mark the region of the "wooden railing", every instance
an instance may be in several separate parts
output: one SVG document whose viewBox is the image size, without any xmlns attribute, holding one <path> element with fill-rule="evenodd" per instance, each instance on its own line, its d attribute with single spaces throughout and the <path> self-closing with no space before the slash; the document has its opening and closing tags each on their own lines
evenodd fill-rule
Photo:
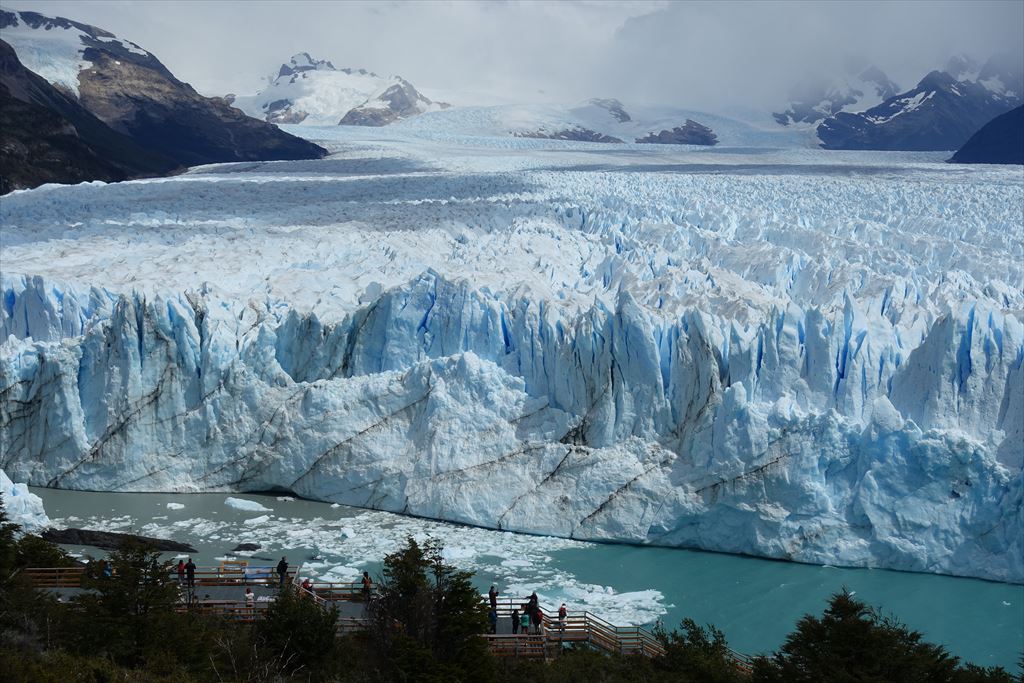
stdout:
<svg viewBox="0 0 1024 683">
<path fill-rule="evenodd" d="M 516 635 L 504 634 L 486 636 L 492 653 L 499 656 L 534 657 L 541 658 L 551 656 L 550 648 L 556 649 L 565 643 L 586 643 L 596 648 L 613 653 L 657 657 L 666 654 L 663 645 L 650 630 L 635 626 L 626 627 L 616 626 L 590 612 L 568 614 L 562 627 L 556 618 L 557 611 L 541 607 L 543 635 L 535 635 L 527 631 Z M 511 618 L 512 610 L 521 609 L 528 599 L 514 599 L 500 601 L 496 610 L 499 618 Z M 728 648 L 728 656 L 734 666 L 741 672 L 749 673 L 752 669 L 752 658 Z M 523 643 L 517 645 L 517 639 Z"/>
<path fill-rule="evenodd" d="M 84 565 L 79 566 L 52 568 L 24 568 L 21 573 L 37 588 L 75 588 L 80 586 L 86 569 Z"/>
<path fill-rule="evenodd" d="M 281 580 L 273 567 L 214 567 L 198 569 L 194 575 L 194 586 L 199 587 L 259 585 L 277 586 Z M 50 568 L 24 568 L 22 572 L 37 588 L 80 588 L 87 569 L 85 565 L 74 567 Z M 300 568 L 287 571 L 287 582 L 295 582 L 299 576 Z M 170 573 L 170 577 L 174 582 L 178 581 L 176 570 Z"/>
<path fill-rule="evenodd" d="M 497 656 L 504 656 L 545 658 L 553 655 L 566 643 L 585 643 L 607 652 L 655 657 L 665 655 L 665 650 L 653 633 L 641 627 L 618 627 L 590 612 L 569 614 L 560 627 L 555 611 L 542 607 L 542 634 L 534 634 L 527 631 L 517 634 L 489 634 L 485 636 L 491 652 Z M 199 569 L 195 573 L 196 588 L 212 586 L 279 585 L 279 579 L 274 568 L 240 567 L 220 567 Z M 330 609 L 333 602 L 341 601 L 363 601 L 362 584 L 354 582 L 320 582 L 307 589 L 299 585 L 301 566 L 288 572 L 286 586 L 301 596 L 307 597 L 324 609 Z M 259 601 L 254 605 L 232 600 L 201 600 L 179 607 L 179 612 L 191 609 L 247 623 L 253 622 L 262 617 L 269 603 Z M 37 588 L 80 588 L 86 567 L 79 566 L 59 568 L 27 568 L 22 572 Z M 336 627 L 339 635 L 365 629 L 368 624 L 367 618 L 339 617 Z M 510 619 L 513 611 L 527 603 L 527 599 L 506 599 L 499 602 L 497 610 L 499 619 Z M 748 672 L 752 669 L 752 658 L 729 649 L 729 656 L 738 670 Z M 175 572 L 171 579 L 178 581 Z"/>
</svg>

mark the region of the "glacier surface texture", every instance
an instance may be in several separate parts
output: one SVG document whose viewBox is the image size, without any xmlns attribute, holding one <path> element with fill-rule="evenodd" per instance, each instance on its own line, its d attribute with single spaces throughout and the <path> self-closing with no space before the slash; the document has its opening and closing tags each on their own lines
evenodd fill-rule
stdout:
<svg viewBox="0 0 1024 683">
<path fill-rule="evenodd" d="M 41 187 L 3 200 L 3 305 L 0 309 L 0 464 L 14 479 L 44 486 L 113 491 L 283 491 L 317 499 L 502 529 L 570 537 L 690 547 L 817 563 L 872 566 L 1023 582 L 1022 473 L 1024 458 L 1024 177 L 1009 167 L 959 168 L 941 163 L 943 155 L 625 145 L 613 146 L 450 134 L 441 111 L 378 131 L 302 127 L 301 134 L 331 145 L 336 154 L 322 161 L 209 166 L 169 179 Z"/>
</svg>

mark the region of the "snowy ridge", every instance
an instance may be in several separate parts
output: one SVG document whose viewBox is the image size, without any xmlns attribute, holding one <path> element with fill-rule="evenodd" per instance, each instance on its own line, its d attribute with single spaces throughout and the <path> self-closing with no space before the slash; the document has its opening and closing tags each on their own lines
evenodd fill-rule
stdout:
<svg viewBox="0 0 1024 683">
<path fill-rule="evenodd" d="M 784 126 L 816 123 L 841 111 L 858 112 L 871 108 L 894 96 L 900 89 L 878 68 L 874 66 L 852 71 L 831 79 L 821 79 L 809 82 L 793 90 L 789 95 L 788 110 L 772 114 L 777 123 Z"/>
<path fill-rule="evenodd" d="M 395 137 L 388 153 L 368 146 L 366 158 L 211 167 L 172 179 L 18 192 L 4 202 L 5 260 L 22 269 L 5 276 L 0 373 L 3 469 L 32 483 L 113 490 L 290 490 L 303 496 L 498 528 L 568 536 L 688 546 L 823 563 L 898 568 L 1023 581 L 1021 518 L 1024 408 L 1023 242 L 1016 226 L 1020 178 L 995 169 L 965 175 L 938 164 L 898 162 L 895 157 L 850 154 L 847 165 L 752 164 L 744 154 L 657 151 L 629 159 L 532 140 L 509 152 L 455 148 L 442 157 L 431 143 Z M 215 193 L 217 205 L 181 200 Z M 301 186 L 304 202 L 284 202 Z M 703 162 L 722 173 L 693 172 Z M 423 163 L 446 157 L 444 170 Z"/>
<path fill-rule="evenodd" d="M 314 125 L 338 125 L 351 111 L 360 109 L 389 110 L 397 119 L 439 109 L 443 107 L 421 95 L 406 81 L 397 76 L 383 77 L 363 69 L 337 69 L 328 61 L 314 59 L 307 53 L 299 53 L 281 66 L 278 74 L 265 89 L 255 95 L 235 97 L 232 104 L 253 117 L 275 123 Z M 404 95 L 409 101 L 396 102 L 395 94 Z"/>
<path fill-rule="evenodd" d="M 30 70 L 77 96 L 79 95 L 79 72 L 91 66 L 91 62 L 84 58 L 84 52 L 95 42 L 105 43 L 109 50 L 116 48 L 143 58 L 154 59 L 151 54 L 130 41 L 119 38 L 105 30 L 59 17 L 49 18 L 34 12 L 18 12 L 0 8 L 0 24 L 3 28 L 2 38 L 14 48 L 20 61 Z"/>
</svg>

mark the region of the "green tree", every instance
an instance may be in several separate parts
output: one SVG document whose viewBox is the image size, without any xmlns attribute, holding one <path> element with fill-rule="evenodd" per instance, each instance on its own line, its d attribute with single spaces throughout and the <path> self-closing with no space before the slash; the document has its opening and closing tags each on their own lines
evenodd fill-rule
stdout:
<svg viewBox="0 0 1024 683">
<path fill-rule="evenodd" d="M 441 544 L 433 540 L 421 545 L 410 537 L 404 547 L 385 558 L 383 572 L 378 583 L 378 594 L 369 607 L 372 628 L 380 650 L 388 655 L 398 677 L 411 681 L 448 680 L 491 680 L 494 675 L 493 663 L 482 635 L 488 626 L 486 609 L 472 582 L 472 574 L 455 568 L 444 561 Z"/>
<path fill-rule="evenodd" d="M 894 618 L 882 616 L 878 611 L 855 599 L 845 590 L 832 596 L 822 618 L 805 614 L 780 650 L 772 658 L 760 658 L 755 661 L 753 680 L 763 682 L 808 683 L 826 681 L 857 683 L 903 681 L 936 682 L 1013 681 L 1009 674 L 1000 668 L 986 669 L 973 666 L 959 667 L 957 657 L 951 655 L 941 646 L 925 642 L 920 633 L 911 630 Z"/>
<path fill-rule="evenodd" d="M 331 661 L 336 649 L 336 629 L 338 614 L 336 607 L 325 609 L 306 596 L 301 596 L 290 590 L 282 590 L 267 610 L 264 618 L 257 622 L 254 632 L 256 659 L 255 664 L 263 669 L 275 669 L 280 674 L 288 676 L 298 675 L 319 677 L 327 663 Z"/>
<path fill-rule="evenodd" d="M 113 569 L 112 576 L 85 576 L 82 586 L 89 591 L 76 597 L 69 613 L 70 639 L 82 653 L 106 654 L 119 664 L 137 666 L 173 650 L 175 645 L 189 635 L 181 633 L 179 616 L 174 611 L 179 604 L 178 587 L 172 580 L 170 563 L 161 563 L 159 552 L 146 545 L 132 542 L 125 544 L 111 554 L 109 560 Z"/>
<path fill-rule="evenodd" d="M 723 633 L 712 625 L 702 627 L 692 620 L 687 618 L 682 621 L 680 629 L 667 632 L 660 626 L 655 628 L 655 635 L 665 650 L 665 656 L 658 659 L 654 664 L 658 670 L 672 673 L 679 681 L 697 681 L 711 683 L 729 683 L 745 680 L 745 677 L 735 665 Z"/>
</svg>

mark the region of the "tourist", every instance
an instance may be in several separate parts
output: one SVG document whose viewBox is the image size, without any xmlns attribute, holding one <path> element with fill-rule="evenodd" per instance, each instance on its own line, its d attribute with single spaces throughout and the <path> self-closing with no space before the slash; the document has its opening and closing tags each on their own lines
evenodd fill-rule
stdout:
<svg viewBox="0 0 1024 683">
<path fill-rule="evenodd" d="M 559 609 L 558 614 L 558 624 L 560 632 L 564 634 L 565 630 L 567 615 L 567 609 L 565 603 L 562 603 Z"/>
<path fill-rule="evenodd" d="M 497 630 L 497 623 L 498 619 L 497 610 L 493 609 L 489 611 L 488 617 L 490 624 L 490 629 L 491 634 L 496 634 Z"/>
<path fill-rule="evenodd" d="M 183 559 L 179 559 L 177 567 L 177 574 L 179 586 L 185 585 L 185 563 Z"/>
<path fill-rule="evenodd" d="M 491 610 L 497 610 L 497 598 L 499 593 L 494 585 L 492 585 L 489 590 L 488 594 L 490 603 Z"/>
<path fill-rule="evenodd" d="M 245 604 L 247 608 L 255 608 L 256 597 L 251 588 L 252 587 L 246 587 L 245 592 Z"/>
<path fill-rule="evenodd" d="M 525 604 L 522 611 L 520 615 L 520 620 L 521 632 L 525 635 L 529 635 L 530 619 L 530 613 L 528 612 L 528 608 Z"/>
<path fill-rule="evenodd" d="M 279 588 L 284 588 L 287 579 L 288 565 L 286 557 L 282 557 L 276 568 L 276 570 L 279 576 Z"/>
<path fill-rule="evenodd" d="M 313 584 L 310 578 L 306 577 L 301 585 L 302 589 L 310 596 L 313 596 Z"/>
<path fill-rule="evenodd" d="M 372 590 L 372 581 L 367 571 L 364 571 L 361 579 L 362 591 L 362 597 L 364 602 L 368 603 L 370 599 Z"/>
<path fill-rule="evenodd" d="M 537 635 L 543 635 L 543 614 L 538 604 L 535 608 L 532 614 L 533 623 L 536 636 Z"/>
<path fill-rule="evenodd" d="M 512 631 L 513 635 L 517 635 L 519 631 L 520 621 L 520 613 L 517 607 L 512 613 Z"/>
<path fill-rule="evenodd" d="M 190 590 L 194 589 L 195 585 L 195 578 L 196 566 L 191 557 L 189 557 L 186 565 L 185 563 L 185 569 L 187 580 L 187 585 Z"/>
</svg>

